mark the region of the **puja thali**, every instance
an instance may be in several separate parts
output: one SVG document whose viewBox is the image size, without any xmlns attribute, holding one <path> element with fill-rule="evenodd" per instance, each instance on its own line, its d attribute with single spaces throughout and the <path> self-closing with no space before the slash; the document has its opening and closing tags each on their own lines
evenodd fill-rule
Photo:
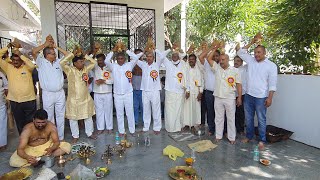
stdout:
<svg viewBox="0 0 320 180">
<path fill-rule="evenodd" d="M 194 168 L 186 166 L 178 166 L 171 168 L 169 171 L 169 175 L 172 179 L 179 180 L 196 180 L 199 178 L 197 178 L 198 176 L 196 170 Z"/>
<path fill-rule="evenodd" d="M 31 170 L 33 169 L 27 168 L 20 168 L 20 169 L 9 172 L 5 174 L 0 177 L 0 180 L 21 180 L 26 179 L 31 176 L 33 171 Z"/>
</svg>

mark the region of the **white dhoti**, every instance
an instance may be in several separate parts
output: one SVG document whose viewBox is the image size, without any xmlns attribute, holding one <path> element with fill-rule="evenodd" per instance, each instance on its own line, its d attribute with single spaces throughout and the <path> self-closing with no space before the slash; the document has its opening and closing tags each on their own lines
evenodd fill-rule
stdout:
<svg viewBox="0 0 320 180">
<path fill-rule="evenodd" d="M 5 104 L 3 103 L 4 104 L 0 104 L 0 147 L 3 146 L 7 145 L 7 109 Z"/>
<path fill-rule="evenodd" d="M 143 131 L 149 131 L 149 129 L 151 121 L 151 114 L 152 112 L 153 122 L 153 130 L 156 131 L 160 131 L 162 126 L 161 123 L 161 108 L 160 95 L 160 91 L 142 91 L 143 111 L 143 116 L 144 124 Z"/>
<path fill-rule="evenodd" d="M 124 120 L 124 108 L 125 110 L 128 122 L 129 131 L 130 133 L 134 133 L 135 131 L 135 124 L 133 106 L 133 94 L 131 91 L 130 93 L 124 94 L 114 94 L 114 99 L 116 111 L 117 121 L 118 125 L 118 129 L 119 133 L 123 134 L 125 133 Z"/>
<path fill-rule="evenodd" d="M 201 124 L 201 101 L 198 101 L 197 99 L 197 95 L 195 94 L 190 94 L 190 97 L 184 101 L 184 110 L 182 123 L 183 127 L 186 126 L 190 126 L 190 127 Z"/>
<path fill-rule="evenodd" d="M 232 99 L 220 98 L 216 96 L 215 97 L 214 107 L 215 111 L 215 120 L 216 134 L 216 138 L 218 139 L 222 139 L 223 135 L 225 114 L 226 111 L 227 121 L 227 129 L 228 139 L 231 141 L 235 141 L 236 136 L 235 119 L 236 103 L 235 99 Z"/>
<path fill-rule="evenodd" d="M 73 138 L 79 138 L 79 130 L 78 121 L 80 120 L 70 120 L 72 119 L 69 120 L 71 132 Z M 89 138 L 91 136 L 94 130 L 92 117 L 88 117 L 90 118 L 84 119 L 85 127 L 85 132 Z"/>
<path fill-rule="evenodd" d="M 169 132 L 176 132 L 181 131 L 182 115 L 183 105 L 185 97 L 185 94 L 181 94 L 167 91 L 165 91 L 165 129 Z"/>
<path fill-rule="evenodd" d="M 56 92 L 42 91 L 43 109 L 47 111 L 48 115 L 48 120 L 55 124 L 57 124 L 56 125 L 58 132 L 59 140 L 63 140 L 64 139 L 65 119 L 65 112 L 66 106 L 65 93 L 63 89 L 60 89 L 62 90 Z M 56 119 L 53 118 L 56 117 Z"/>
<path fill-rule="evenodd" d="M 103 130 L 107 129 L 108 130 L 112 130 L 113 128 L 113 104 L 112 93 L 94 93 L 94 100 L 96 111 L 96 119 L 97 129 L 99 130 Z"/>
</svg>

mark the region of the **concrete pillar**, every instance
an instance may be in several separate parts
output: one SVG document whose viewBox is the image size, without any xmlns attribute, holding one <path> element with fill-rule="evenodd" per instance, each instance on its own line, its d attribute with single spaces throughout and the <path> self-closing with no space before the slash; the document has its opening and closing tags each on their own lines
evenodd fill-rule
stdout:
<svg viewBox="0 0 320 180">
<path fill-rule="evenodd" d="M 181 43 L 180 41 L 181 48 L 185 53 L 186 51 L 186 10 L 187 0 L 183 0 L 181 3 Z"/>
<path fill-rule="evenodd" d="M 47 35 L 50 34 L 51 34 L 55 41 L 56 43 L 57 41 L 56 23 L 55 8 L 55 1 L 51 0 L 41 0 L 40 3 L 41 22 L 42 34 L 42 42 L 44 42 Z"/>
</svg>

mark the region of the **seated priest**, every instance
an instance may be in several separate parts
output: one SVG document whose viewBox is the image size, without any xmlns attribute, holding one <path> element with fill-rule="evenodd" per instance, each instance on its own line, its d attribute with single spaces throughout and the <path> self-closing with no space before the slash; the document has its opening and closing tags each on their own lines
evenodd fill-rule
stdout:
<svg viewBox="0 0 320 180">
<path fill-rule="evenodd" d="M 32 122 L 28 124 L 24 127 L 20 137 L 18 148 L 10 158 L 10 166 L 15 167 L 28 166 L 33 165 L 37 163 L 37 158 L 43 156 L 59 156 L 66 153 L 70 154 L 71 146 L 68 142 L 60 142 L 59 139 L 56 127 L 52 122 L 48 121 L 48 115 L 46 111 L 42 109 L 38 109 L 35 114 Z"/>
</svg>

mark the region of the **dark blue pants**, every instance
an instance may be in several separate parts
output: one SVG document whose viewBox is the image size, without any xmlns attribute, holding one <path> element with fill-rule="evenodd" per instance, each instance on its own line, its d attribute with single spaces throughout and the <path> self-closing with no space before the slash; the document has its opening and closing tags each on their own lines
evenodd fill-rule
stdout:
<svg viewBox="0 0 320 180">
<path fill-rule="evenodd" d="M 266 96 L 265 98 L 257 98 L 247 94 L 245 96 L 244 102 L 244 106 L 246 122 L 246 137 L 251 140 L 253 138 L 255 130 L 254 127 L 254 119 L 255 113 L 257 114 L 258 122 L 259 137 L 259 141 L 266 142 L 266 115 L 267 109 L 265 105 Z"/>
<path fill-rule="evenodd" d="M 207 114 L 207 121 L 209 129 L 209 132 L 213 134 L 215 133 L 215 123 L 214 118 L 215 120 L 214 102 L 214 98 L 213 91 L 206 90 L 204 91 L 206 104 Z"/>
<path fill-rule="evenodd" d="M 139 122 L 139 117 L 141 117 L 142 121 L 143 124 L 143 112 L 142 95 L 142 91 L 140 90 L 133 90 L 133 100 L 134 112 L 135 124 L 137 125 Z"/>
</svg>

